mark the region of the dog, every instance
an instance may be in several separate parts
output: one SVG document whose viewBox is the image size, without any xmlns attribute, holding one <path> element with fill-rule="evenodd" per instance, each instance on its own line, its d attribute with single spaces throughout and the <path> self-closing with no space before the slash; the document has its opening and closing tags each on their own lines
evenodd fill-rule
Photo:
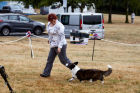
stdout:
<svg viewBox="0 0 140 93">
<path fill-rule="evenodd" d="M 109 76 L 112 72 L 112 68 L 109 64 L 108 66 L 108 70 L 104 71 L 96 69 L 81 69 L 77 66 L 78 64 L 78 62 L 75 62 L 68 65 L 67 63 L 66 66 L 71 70 L 72 74 L 72 78 L 68 80 L 69 82 L 72 81 L 77 78 L 81 83 L 83 80 L 89 80 L 91 82 L 95 81 L 100 80 L 103 85 L 104 83 L 104 76 Z"/>
</svg>

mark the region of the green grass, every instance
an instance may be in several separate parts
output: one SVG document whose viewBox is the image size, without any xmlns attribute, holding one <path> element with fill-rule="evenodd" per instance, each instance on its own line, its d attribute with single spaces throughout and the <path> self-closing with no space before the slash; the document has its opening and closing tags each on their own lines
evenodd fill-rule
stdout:
<svg viewBox="0 0 140 93">
<path fill-rule="evenodd" d="M 46 23 L 46 25 L 48 21 L 47 20 L 47 15 L 31 15 L 27 17 L 32 18 L 30 19 L 34 20 Z"/>
</svg>

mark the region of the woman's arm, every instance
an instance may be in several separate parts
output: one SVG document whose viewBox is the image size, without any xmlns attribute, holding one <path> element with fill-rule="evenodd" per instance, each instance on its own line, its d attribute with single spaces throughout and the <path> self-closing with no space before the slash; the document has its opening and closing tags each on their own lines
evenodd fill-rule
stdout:
<svg viewBox="0 0 140 93">
<path fill-rule="evenodd" d="M 49 21 L 47 26 L 48 38 L 48 44 L 49 44 L 52 38 L 51 34 L 50 36 L 49 33 L 49 27 L 50 23 Z"/>
<path fill-rule="evenodd" d="M 62 48 L 62 47 L 64 44 L 65 40 L 64 27 L 62 24 L 60 27 L 59 25 L 59 29 L 58 34 L 60 38 L 60 41 L 58 45 L 58 48 Z"/>
</svg>

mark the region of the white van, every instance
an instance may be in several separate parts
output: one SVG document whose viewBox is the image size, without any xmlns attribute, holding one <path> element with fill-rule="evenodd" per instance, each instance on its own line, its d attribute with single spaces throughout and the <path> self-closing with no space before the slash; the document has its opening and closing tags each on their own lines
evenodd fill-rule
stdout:
<svg viewBox="0 0 140 93">
<path fill-rule="evenodd" d="M 104 21 L 103 14 L 101 13 L 59 13 L 61 14 L 57 14 L 58 18 L 59 21 L 62 22 L 62 23 L 65 27 L 65 33 L 66 37 L 70 37 L 70 31 L 75 30 L 82 32 L 89 33 L 89 34 L 92 33 L 94 33 L 90 35 L 93 35 L 95 33 L 97 34 L 97 38 L 95 39 L 103 39 L 104 37 Z"/>
</svg>

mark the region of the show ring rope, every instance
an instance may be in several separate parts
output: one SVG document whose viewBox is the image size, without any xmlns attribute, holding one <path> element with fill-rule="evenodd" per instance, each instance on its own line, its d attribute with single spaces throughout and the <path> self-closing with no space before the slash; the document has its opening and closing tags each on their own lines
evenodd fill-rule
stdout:
<svg viewBox="0 0 140 93">
<path fill-rule="evenodd" d="M 16 40 L 4 42 L 0 42 L 0 45 L 2 45 L 14 43 L 24 39 L 27 38 L 29 39 L 29 44 L 31 51 L 31 58 L 34 58 L 34 52 L 32 46 L 32 41 L 31 36 L 33 36 L 39 38 L 48 40 L 48 38 L 41 37 L 36 35 L 31 34 L 31 33 L 29 30 L 26 34 L 26 36 L 24 36 Z M 122 45 L 136 47 L 140 47 L 140 44 L 129 44 L 117 42 L 112 41 L 103 39 L 100 39 L 103 41 L 116 44 L 118 45 Z M 92 59 L 93 61 L 94 51 L 95 45 L 95 41 L 94 39 L 93 51 L 92 55 Z M 99 36 L 96 34 L 97 35 L 93 37 L 95 37 Z"/>
<path fill-rule="evenodd" d="M 112 41 L 103 39 L 101 40 L 103 41 L 116 44 L 120 45 L 131 46 L 136 47 L 140 47 L 140 44 L 130 44 L 117 42 Z"/>
<path fill-rule="evenodd" d="M 28 36 L 24 36 L 16 40 L 5 42 L 0 42 L 1 45 L 9 44 L 12 43 L 17 42 L 27 37 Z"/>
<path fill-rule="evenodd" d="M 29 30 L 26 34 L 26 36 L 24 36 L 16 40 L 5 42 L 0 42 L 0 45 L 2 45 L 14 43 L 24 39 L 25 38 L 29 37 L 28 38 L 29 40 L 29 44 L 31 51 L 31 58 L 34 58 L 34 54 L 32 46 L 31 33 Z"/>
</svg>

